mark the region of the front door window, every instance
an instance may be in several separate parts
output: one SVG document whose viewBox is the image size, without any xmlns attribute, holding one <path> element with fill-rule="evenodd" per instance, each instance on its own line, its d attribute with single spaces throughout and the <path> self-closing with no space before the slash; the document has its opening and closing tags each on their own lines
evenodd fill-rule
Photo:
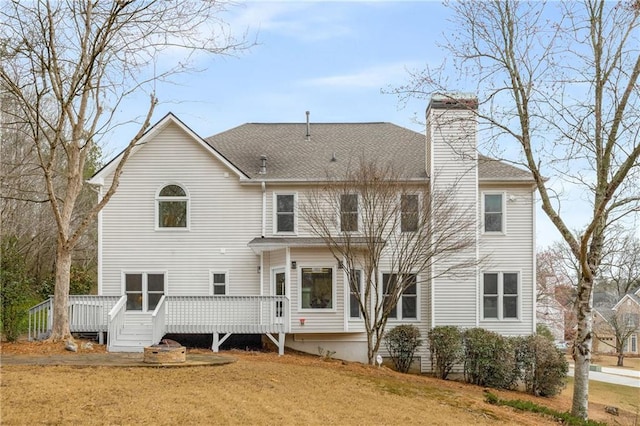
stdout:
<svg viewBox="0 0 640 426">
<path fill-rule="evenodd" d="M 276 296 L 285 296 L 286 294 L 285 277 L 285 273 L 276 271 L 274 275 L 275 293 Z M 283 301 L 276 301 L 276 317 L 279 318 L 283 317 Z"/>
</svg>

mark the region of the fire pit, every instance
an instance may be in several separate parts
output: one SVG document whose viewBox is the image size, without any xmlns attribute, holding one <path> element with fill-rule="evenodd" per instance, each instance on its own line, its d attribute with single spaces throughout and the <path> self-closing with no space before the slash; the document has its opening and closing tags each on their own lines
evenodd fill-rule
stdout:
<svg viewBox="0 0 640 426">
<path fill-rule="evenodd" d="M 186 361 L 186 348 L 177 342 L 169 339 L 163 339 L 157 344 L 144 348 L 144 355 L 143 362 L 153 364 L 178 363 L 182 363 Z"/>
</svg>

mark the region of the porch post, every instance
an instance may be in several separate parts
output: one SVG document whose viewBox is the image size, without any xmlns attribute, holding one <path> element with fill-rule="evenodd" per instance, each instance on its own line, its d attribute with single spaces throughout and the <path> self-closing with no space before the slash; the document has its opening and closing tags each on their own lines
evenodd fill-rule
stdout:
<svg viewBox="0 0 640 426">
<path fill-rule="evenodd" d="M 100 345 L 104 344 L 104 332 L 98 332 L 98 342 Z"/>
</svg>

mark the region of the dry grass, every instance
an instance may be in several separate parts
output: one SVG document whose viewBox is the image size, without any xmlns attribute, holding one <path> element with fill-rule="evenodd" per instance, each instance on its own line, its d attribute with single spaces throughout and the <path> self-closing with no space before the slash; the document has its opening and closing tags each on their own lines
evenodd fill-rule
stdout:
<svg viewBox="0 0 640 426">
<path fill-rule="evenodd" d="M 399 374 L 388 369 L 334 361 L 323 361 L 314 356 L 288 355 L 279 358 L 275 353 L 233 352 L 226 353 L 238 359 L 237 363 L 213 367 L 171 368 L 58 367 L 2 366 L 1 398 L 1 423 L 10 425 L 42 423 L 65 424 L 372 424 L 521 424 L 526 425 L 555 424 L 551 419 L 485 403 L 482 389 L 461 383 L 438 380 L 426 377 Z M 503 399 L 528 399 L 563 411 L 568 409 L 571 400 L 564 396 L 551 399 L 532 398 L 516 392 L 496 392 Z M 632 424 L 632 416 L 613 418 L 604 413 L 601 406 L 592 404 L 592 417 L 613 423 Z M 5 345 L 4 353 L 16 350 Z M 48 349 L 36 347 L 41 354 Z"/>
<path fill-rule="evenodd" d="M 614 355 L 599 354 L 595 354 L 592 359 L 592 362 L 595 364 L 606 367 L 611 367 L 627 369 L 633 370 L 640 371 L 640 357 L 625 357 L 623 361 L 623 367 L 617 367 L 617 357 Z"/>
</svg>

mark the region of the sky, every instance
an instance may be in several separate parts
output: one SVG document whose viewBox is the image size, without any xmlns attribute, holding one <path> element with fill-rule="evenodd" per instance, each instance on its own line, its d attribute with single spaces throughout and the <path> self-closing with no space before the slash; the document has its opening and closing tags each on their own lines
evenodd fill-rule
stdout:
<svg viewBox="0 0 640 426">
<path fill-rule="evenodd" d="M 249 39 L 258 41 L 255 46 L 234 56 L 203 56 L 195 58 L 195 65 L 202 71 L 182 76 L 171 84 L 159 82 L 154 89 L 160 102 L 155 111 L 152 124 L 171 111 L 203 138 L 248 122 L 305 122 L 305 111 L 310 111 L 311 122 L 389 122 L 423 133 L 425 128 L 419 122 L 424 116 L 427 105 L 426 100 L 400 101 L 397 96 L 384 92 L 408 82 L 408 71 L 440 64 L 446 57 L 446 52 L 437 45 L 444 35 L 455 31 L 448 20 L 450 12 L 438 1 L 321 2 L 285 1 L 281 2 L 252 1 L 239 4 L 221 17 L 237 36 L 247 32 Z M 561 238 L 544 213 L 538 207 L 536 228 L 538 247 L 544 247 Z M 136 132 L 137 126 L 121 126 L 110 137 L 104 153 L 109 156 L 119 151 Z M 146 112 L 145 95 L 121 105 L 116 117 L 127 121 Z M 576 217 L 574 223 L 580 223 L 580 215 L 589 214 L 583 207 L 571 206 L 563 212 Z M 168 57 L 159 61 L 171 62 L 174 58 Z"/>
</svg>

